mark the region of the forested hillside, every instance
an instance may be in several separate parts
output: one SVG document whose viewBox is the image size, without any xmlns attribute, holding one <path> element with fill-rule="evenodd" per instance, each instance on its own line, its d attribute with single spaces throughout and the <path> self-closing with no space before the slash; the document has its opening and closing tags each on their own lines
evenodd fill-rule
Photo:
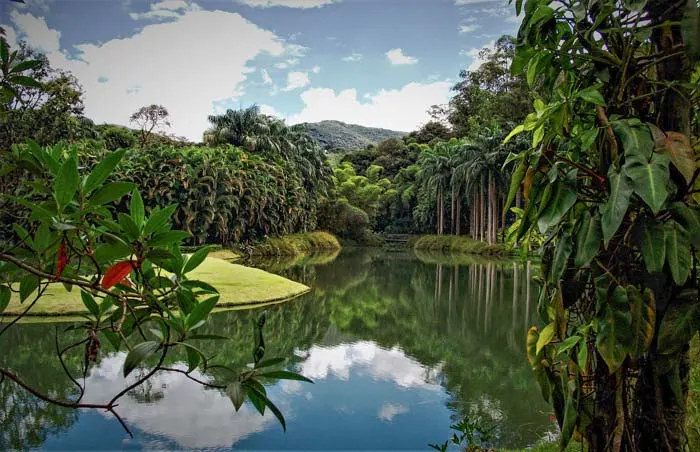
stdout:
<svg viewBox="0 0 700 452">
<path fill-rule="evenodd" d="M 402 132 L 385 129 L 368 127 L 331 120 L 327 120 L 314 123 L 305 123 L 309 135 L 318 142 L 321 147 L 331 152 L 343 151 L 361 149 L 371 145 L 375 145 L 386 139 L 393 138 L 399 138 L 408 134 L 406 132 Z"/>
</svg>

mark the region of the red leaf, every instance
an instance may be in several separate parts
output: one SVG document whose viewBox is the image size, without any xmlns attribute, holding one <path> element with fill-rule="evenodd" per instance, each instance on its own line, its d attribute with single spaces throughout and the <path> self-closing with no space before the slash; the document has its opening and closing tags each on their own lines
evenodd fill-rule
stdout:
<svg viewBox="0 0 700 452">
<path fill-rule="evenodd" d="M 101 284 L 104 289 L 107 289 L 119 283 L 125 279 L 129 274 L 134 266 L 131 261 L 122 261 L 111 266 L 105 273 L 102 280 L 102 284 Z"/>
<path fill-rule="evenodd" d="M 66 249 L 65 239 L 60 242 L 57 256 L 55 276 L 56 278 L 60 277 L 64 270 L 67 264 L 68 260 Z"/>
</svg>

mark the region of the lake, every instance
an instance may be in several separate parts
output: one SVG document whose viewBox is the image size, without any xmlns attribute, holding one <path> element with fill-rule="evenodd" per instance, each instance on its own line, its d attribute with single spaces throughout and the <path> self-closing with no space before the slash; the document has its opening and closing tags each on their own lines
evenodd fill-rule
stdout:
<svg viewBox="0 0 700 452">
<path fill-rule="evenodd" d="M 348 249 L 335 256 L 318 256 L 288 260 L 257 260 L 250 264 L 310 285 L 313 292 L 286 303 L 265 308 L 267 321 L 264 331 L 268 356 L 293 358 L 291 368 L 314 380 L 314 384 L 286 380 L 267 387 L 268 397 L 281 408 L 287 420 L 286 434 L 269 410 L 261 417 L 248 402 L 237 414 L 225 393 L 195 384 L 179 373 L 159 374 L 120 401 L 118 410 L 135 435 L 131 439 L 111 414 L 89 410 L 75 411 L 47 405 L 7 381 L 0 384 L 0 449 L 85 450 L 150 450 L 159 449 L 262 450 L 430 450 L 428 443 L 441 443 L 451 435 L 450 425 L 466 417 L 490 429 L 493 447 L 525 447 L 548 437 L 555 428 L 524 355 L 526 330 L 536 322 L 537 287 L 531 280 L 537 268 L 532 264 L 371 249 Z M 0 342 L 0 362 L 56 398 L 74 397 L 75 389 L 56 358 L 54 332 L 58 329 L 62 344 L 69 344 L 74 331 L 64 332 L 67 323 L 25 323 L 10 329 Z M 252 361 L 253 323 L 263 309 L 215 313 L 207 332 L 229 336 L 231 341 L 207 341 L 201 348 L 218 361 L 241 363 Z M 110 352 L 105 344 L 98 364 L 86 375 L 87 389 L 84 401 L 104 402 L 126 385 L 120 373 L 125 353 Z M 83 353 L 74 353 L 66 362 L 67 368 L 79 370 Z"/>
</svg>

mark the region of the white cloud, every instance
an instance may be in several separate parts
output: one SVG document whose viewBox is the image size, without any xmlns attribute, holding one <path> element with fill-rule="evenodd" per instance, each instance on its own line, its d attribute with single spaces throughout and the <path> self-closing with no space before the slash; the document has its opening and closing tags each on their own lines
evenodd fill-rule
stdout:
<svg viewBox="0 0 700 452">
<path fill-rule="evenodd" d="M 31 46 L 47 54 L 59 51 L 61 33 L 56 30 L 50 29 L 43 17 L 36 17 L 28 13 L 21 13 L 14 9 L 10 15 L 10 19 L 13 24 L 14 32 L 17 39 L 23 39 Z"/>
<path fill-rule="evenodd" d="M 140 13 L 132 12 L 128 15 L 134 20 L 157 20 L 171 18 L 177 18 L 181 15 L 176 11 L 196 11 L 201 8 L 195 3 L 188 3 L 183 0 L 165 0 L 160 2 L 152 4 L 149 11 Z"/>
<path fill-rule="evenodd" d="M 140 431 L 175 441 L 183 449 L 228 448 L 256 432 L 277 428 L 275 417 L 268 409 L 263 417 L 249 404 L 244 404 L 237 413 L 231 401 L 222 391 L 208 390 L 178 373 L 158 373 L 149 380 L 150 393 L 157 393 L 160 397 L 157 403 L 149 403 L 146 410 L 143 403 L 128 395 L 121 397 L 117 411 L 127 423 L 136 426 Z M 126 352 L 108 355 L 90 373 L 87 379 L 84 399 L 85 403 L 104 403 L 105 394 L 116 394 L 135 378 L 131 375 L 127 381 L 122 377 L 122 367 Z M 210 380 L 196 369 L 191 376 L 204 381 Z M 282 411 L 289 417 L 290 406 L 281 406 Z M 112 413 L 99 411 L 104 416 L 113 421 Z M 171 367 L 182 370 L 186 369 L 186 365 L 176 364 Z M 274 401 L 279 403 L 279 398 Z"/>
<path fill-rule="evenodd" d="M 407 356 L 397 347 L 388 350 L 380 347 L 375 343 L 367 341 L 361 341 L 353 343 L 327 347 L 313 346 L 303 354 L 307 357 L 301 365 L 301 374 L 313 380 L 325 379 L 330 375 L 346 381 L 350 376 L 351 370 L 355 370 L 371 376 L 374 381 L 390 381 L 403 388 L 420 388 L 434 390 L 442 390 L 436 378 L 442 370 L 440 365 L 434 368 L 425 368 L 422 364 Z"/>
<path fill-rule="evenodd" d="M 247 66 L 248 62 L 264 52 L 275 57 L 282 57 L 291 50 L 273 33 L 258 27 L 238 14 L 219 11 L 186 10 L 173 22 L 150 24 L 131 37 L 111 40 L 103 44 L 77 44 L 78 59 L 69 59 L 59 51 L 60 33 L 47 27 L 44 19 L 18 14 L 12 18 L 20 38 L 25 34 L 29 43 L 45 49 L 53 66 L 71 71 L 85 88 L 85 114 L 98 123 L 104 122 L 128 125 L 128 117 L 141 106 L 154 103 L 164 105 L 171 114 L 172 130 L 176 135 L 199 141 L 208 125 L 207 116 L 213 112 L 213 104 L 241 96 L 241 85 L 254 69 Z M 292 48 L 291 52 L 298 53 L 299 48 Z M 97 82 L 100 77 L 108 82 Z"/>
<path fill-rule="evenodd" d="M 360 61 L 363 57 L 363 55 L 359 53 L 352 53 L 352 54 L 342 58 L 343 61 L 350 62 L 355 62 Z"/>
<path fill-rule="evenodd" d="M 485 61 L 485 59 L 481 58 L 479 54 L 484 48 L 488 48 L 491 50 L 495 50 L 495 41 L 492 41 L 487 44 L 479 48 L 473 48 L 469 50 L 460 52 L 460 54 L 464 56 L 468 56 L 472 58 L 471 64 L 467 67 L 467 71 L 474 71 L 478 69 Z"/>
<path fill-rule="evenodd" d="M 275 108 L 271 106 L 266 104 L 263 104 L 259 106 L 261 114 L 267 115 L 279 118 L 282 118 L 282 115 Z"/>
<path fill-rule="evenodd" d="M 288 123 L 314 122 L 330 119 L 372 127 L 378 127 L 408 132 L 416 129 L 430 119 L 426 112 L 431 105 L 447 103 L 449 99 L 451 83 L 447 81 L 438 81 L 430 84 L 410 83 L 397 90 L 382 90 L 377 93 L 364 96 L 361 102 L 355 89 L 349 89 L 337 92 L 328 88 L 311 88 L 300 94 L 305 107 L 298 113 L 287 118 Z"/>
<path fill-rule="evenodd" d="M 391 422 L 395 416 L 406 413 L 409 411 L 408 407 L 400 404 L 388 403 L 384 403 L 380 408 L 377 414 L 378 418 L 383 421 Z"/>
<path fill-rule="evenodd" d="M 470 24 L 466 25 L 461 25 L 459 28 L 459 33 L 462 34 L 469 33 L 474 31 L 480 28 L 480 26 L 475 24 Z"/>
<path fill-rule="evenodd" d="M 335 3 L 337 3 L 341 0 L 237 0 L 238 2 L 246 5 L 252 7 L 268 8 L 273 7 L 284 7 L 306 9 L 316 8 Z"/>
<path fill-rule="evenodd" d="M 414 64 L 418 62 L 417 58 L 410 56 L 404 54 L 402 48 L 395 48 L 390 50 L 385 53 L 386 56 L 392 64 L 397 65 Z"/>
<path fill-rule="evenodd" d="M 520 24 L 522 21 L 522 17 L 515 16 L 511 16 L 506 19 L 506 22 L 512 23 L 516 23 Z"/>
<path fill-rule="evenodd" d="M 315 66 L 312 68 L 312 72 L 316 74 L 318 74 L 321 70 L 320 66 Z"/>
<path fill-rule="evenodd" d="M 279 69 L 286 69 L 290 67 L 298 64 L 300 60 L 297 58 L 291 58 L 282 62 L 276 63 L 274 66 Z"/>
<path fill-rule="evenodd" d="M 310 82 L 309 78 L 308 73 L 304 72 L 290 72 L 287 77 L 287 86 L 282 89 L 282 91 L 289 91 L 307 86 Z"/>
<path fill-rule="evenodd" d="M 260 71 L 262 72 L 261 73 L 264 85 L 273 85 L 273 81 L 269 73 L 266 69 L 264 69 Z"/>
</svg>

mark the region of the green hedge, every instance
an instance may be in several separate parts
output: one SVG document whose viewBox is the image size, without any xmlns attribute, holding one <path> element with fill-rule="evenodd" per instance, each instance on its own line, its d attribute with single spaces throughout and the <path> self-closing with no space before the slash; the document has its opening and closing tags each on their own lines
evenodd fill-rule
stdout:
<svg viewBox="0 0 700 452">
<path fill-rule="evenodd" d="M 419 238 L 415 241 L 414 249 L 419 250 L 426 250 L 446 252 L 485 255 L 504 256 L 508 254 L 503 245 L 500 244 L 492 245 L 464 236 L 444 235 L 426 235 Z"/>
</svg>

